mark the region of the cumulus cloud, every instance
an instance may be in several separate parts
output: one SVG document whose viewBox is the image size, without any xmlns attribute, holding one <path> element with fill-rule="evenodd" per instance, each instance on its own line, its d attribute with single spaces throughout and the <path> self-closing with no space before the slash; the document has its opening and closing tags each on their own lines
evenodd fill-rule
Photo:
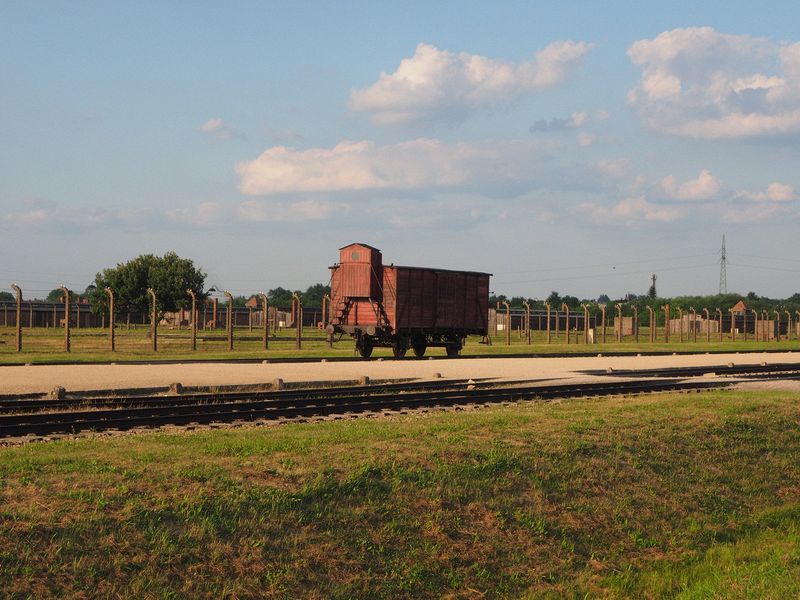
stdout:
<svg viewBox="0 0 800 600">
<path fill-rule="evenodd" d="M 773 182 L 768 185 L 765 191 L 740 191 L 736 196 L 759 202 L 786 202 L 798 199 L 794 187 L 790 185 L 777 182 Z"/>
<path fill-rule="evenodd" d="M 769 221 L 781 216 L 786 216 L 787 214 L 785 207 L 779 204 L 769 204 L 765 205 L 731 206 L 726 206 L 722 212 L 723 221 L 729 223 L 742 223 L 746 224 Z"/>
<path fill-rule="evenodd" d="M 617 178 L 625 177 L 630 167 L 630 160 L 622 158 L 624 159 L 606 159 L 597 161 L 594 165 L 597 170 L 605 175 L 608 175 Z"/>
<path fill-rule="evenodd" d="M 123 227 L 140 225 L 148 221 L 153 215 L 152 209 L 146 208 L 114 208 L 80 205 L 59 205 L 55 203 L 38 200 L 23 201 L 23 206 L 18 210 L 9 211 L 0 224 L 13 227 L 38 228 L 36 227 L 53 228 L 63 227 L 72 230 L 96 226 L 112 226 Z"/>
<path fill-rule="evenodd" d="M 317 148 L 301 150 L 279 146 L 268 149 L 254 160 L 240 163 L 235 167 L 240 179 L 239 191 L 249 195 L 265 195 L 302 192 L 331 192 L 373 190 L 410 190 L 428 188 L 457 188 L 469 185 L 491 184 L 500 185 L 529 180 L 536 175 L 534 166 L 548 157 L 542 146 L 531 141 L 508 140 L 502 141 L 465 142 L 447 144 L 435 139 L 419 139 L 395 144 L 379 146 L 369 141 L 345 141 L 332 148 Z"/>
<path fill-rule="evenodd" d="M 661 182 L 662 188 L 667 197 L 679 200 L 707 200 L 718 196 L 722 188 L 722 184 L 721 180 L 712 175 L 709 171 L 704 169 L 700 173 L 696 179 L 689 180 L 681 184 L 678 184 L 675 177 L 671 175 L 664 178 Z"/>
<path fill-rule="evenodd" d="M 347 204 L 321 200 L 308 200 L 277 202 L 266 202 L 259 200 L 247 200 L 237 203 L 203 202 L 193 206 L 166 210 L 163 214 L 170 222 L 202 228 L 209 228 L 234 224 L 249 224 L 275 222 L 297 222 L 329 219 L 335 212 L 346 212 L 349 208 Z"/>
<path fill-rule="evenodd" d="M 563 83 L 593 45 L 584 42 L 558 41 L 550 44 L 537 53 L 531 61 L 514 63 L 465 52 L 453 53 L 425 43 L 418 44 L 414 56 L 402 60 L 394 73 L 382 73 L 377 82 L 366 88 L 351 90 L 349 106 L 352 111 L 369 113 L 375 124 L 388 124 L 441 119 L 450 121 L 463 119 L 466 115 L 478 109 L 512 101 L 520 97 L 540 92 Z"/>
<path fill-rule="evenodd" d="M 674 221 L 683 217 L 685 213 L 680 207 L 659 205 L 648 201 L 643 195 L 623 199 L 610 207 L 603 206 L 596 203 L 590 202 L 580 204 L 574 212 L 575 214 L 582 215 L 592 222 L 600 224 L 614 223 L 630 225 L 640 224 L 644 222 L 658 222 L 662 223 Z"/>
<path fill-rule="evenodd" d="M 213 118 L 202 124 L 198 129 L 199 132 L 211 138 L 219 140 L 228 140 L 236 138 L 244 138 L 244 135 L 220 118 Z"/>
<path fill-rule="evenodd" d="M 628 101 L 651 128 L 667 133 L 703 139 L 725 139 L 794 134 L 800 132 L 800 44 L 779 44 L 765 38 L 720 33 L 709 27 L 693 27 L 666 31 L 651 39 L 637 41 L 627 50 L 631 61 L 643 69 L 638 85 L 629 91 Z"/>
<path fill-rule="evenodd" d="M 293 222 L 330 219 L 334 214 L 343 214 L 349 211 L 350 206 L 345 203 L 326 200 L 307 200 L 277 204 L 256 200 L 248 200 L 240 203 L 235 211 L 238 219 L 244 222 L 259 222 L 280 221 Z"/>
<path fill-rule="evenodd" d="M 529 129 L 531 133 L 544 132 L 556 132 L 579 128 L 587 123 L 589 118 L 586 112 L 574 112 L 567 118 L 553 118 L 549 120 L 541 120 L 537 121 Z"/>
</svg>

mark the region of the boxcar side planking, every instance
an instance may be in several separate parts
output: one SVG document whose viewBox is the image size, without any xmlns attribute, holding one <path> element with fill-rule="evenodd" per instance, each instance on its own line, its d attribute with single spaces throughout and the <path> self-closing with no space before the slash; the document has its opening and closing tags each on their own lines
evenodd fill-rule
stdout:
<svg viewBox="0 0 800 600">
<path fill-rule="evenodd" d="M 355 338 L 358 351 L 364 357 L 369 357 L 376 346 L 391 347 L 395 357 L 403 357 L 410 348 L 417 357 L 423 356 L 428 347 L 445 347 L 448 357 L 458 356 L 467 335 L 487 335 L 488 319 L 489 273 L 391 265 L 383 265 L 381 251 L 366 244 L 354 243 L 340 249 L 339 262 L 331 267 L 331 313 L 328 326 L 329 333 L 349 334 Z"/>
</svg>

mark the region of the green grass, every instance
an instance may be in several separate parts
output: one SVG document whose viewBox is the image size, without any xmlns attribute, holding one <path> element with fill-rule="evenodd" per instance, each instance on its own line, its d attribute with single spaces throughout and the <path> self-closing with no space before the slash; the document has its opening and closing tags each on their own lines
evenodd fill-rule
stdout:
<svg viewBox="0 0 800 600">
<path fill-rule="evenodd" d="M 619 597 L 749 598 L 796 597 L 800 571 L 800 426 L 800 404 L 795 394 L 729 392 L 538 403 L 465 412 L 440 412 L 402 417 L 199 432 L 164 433 L 35 444 L 0 450 L 0 595 L 13 598 L 44 597 L 260 598 Z"/>
<path fill-rule="evenodd" d="M 259 330 L 236 329 L 234 351 L 228 351 L 224 330 L 198 332 L 200 337 L 206 334 L 216 339 L 198 341 L 198 350 L 192 353 L 189 330 L 159 329 L 159 352 L 153 353 L 146 327 L 140 325 L 130 330 L 122 328 L 117 331 L 117 352 L 109 352 L 108 331 L 97 329 L 71 329 L 71 353 L 64 352 L 63 330 L 41 328 L 23 329 L 23 353 L 15 352 L 14 329 L 0 327 L 0 364 L 21 363 L 41 364 L 71 362 L 142 361 L 205 359 L 322 358 L 355 356 L 354 343 L 348 336 L 335 343 L 334 348 L 328 348 L 322 330 L 309 328 L 305 330 L 302 350 L 295 350 L 294 330 L 279 331 L 280 340 L 271 340 L 269 350 L 263 351 Z M 606 343 L 587 345 L 575 342 L 574 331 L 569 344 L 562 333 L 559 339 L 554 334 L 548 345 L 545 332 L 535 332 L 530 346 L 517 332 L 513 332 L 510 345 L 506 345 L 504 335 L 493 337 L 491 347 L 481 343 L 479 337 L 469 337 L 462 355 L 480 355 L 585 353 L 620 352 L 626 353 L 651 352 L 743 352 L 761 350 L 800 351 L 800 341 L 765 342 L 743 341 L 740 335 L 736 340 L 712 338 L 710 342 L 700 335 L 697 342 L 681 341 L 674 335 L 668 344 L 661 339 L 650 344 L 648 331 L 643 330 L 638 344 L 633 337 L 626 337 L 621 344 L 615 341 L 613 333 L 609 332 Z M 373 357 L 390 357 L 393 353 L 387 348 L 376 348 Z M 445 356 L 443 348 L 430 348 L 426 355 Z"/>
</svg>

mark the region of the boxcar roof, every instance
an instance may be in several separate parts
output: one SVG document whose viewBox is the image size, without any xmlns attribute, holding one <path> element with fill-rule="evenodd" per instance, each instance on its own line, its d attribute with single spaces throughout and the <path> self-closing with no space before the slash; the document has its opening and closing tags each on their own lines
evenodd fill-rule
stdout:
<svg viewBox="0 0 800 600">
<path fill-rule="evenodd" d="M 339 250 L 344 250 L 342 249 L 347 248 L 354 245 L 359 245 L 380 252 L 380 249 L 377 248 L 368 244 L 359 242 L 353 242 L 355 243 L 351 243 L 339 248 Z"/>
<path fill-rule="evenodd" d="M 454 273 L 464 273 L 480 275 L 484 275 L 493 276 L 493 274 L 484 272 L 451 269 L 428 267 L 411 266 L 403 265 L 397 265 L 392 264 L 388 265 L 384 265 L 384 268 L 391 268 L 412 269 L 421 270 L 438 271 L 442 271 Z"/>
</svg>

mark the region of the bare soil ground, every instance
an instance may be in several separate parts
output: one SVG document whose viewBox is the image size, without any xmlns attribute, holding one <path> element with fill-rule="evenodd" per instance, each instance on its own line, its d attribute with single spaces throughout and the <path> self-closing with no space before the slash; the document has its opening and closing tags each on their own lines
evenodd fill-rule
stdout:
<svg viewBox="0 0 800 600">
<path fill-rule="evenodd" d="M 800 352 L 779 353 L 652 356 L 636 356 L 560 358 L 500 358 L 385 361 L 251 364 L 231 363 L 143 364 L 129 365 L 56 365 L 0 366 L 0 394 L 44 393 L 60 385 L 68 391 L 78 391 L 164 387 L 175 382 L 188 386 L 212 386 L 268 383 L 279 377 L 287 382 L 351 380 L 364 376 L 375 379 L 424 378 L 498 378 L 503 379 L 588 378 L 581 371 L 611 368 L 615 370 L 736 364 L 771 364 L 800 362 Z"/>
</svg>

